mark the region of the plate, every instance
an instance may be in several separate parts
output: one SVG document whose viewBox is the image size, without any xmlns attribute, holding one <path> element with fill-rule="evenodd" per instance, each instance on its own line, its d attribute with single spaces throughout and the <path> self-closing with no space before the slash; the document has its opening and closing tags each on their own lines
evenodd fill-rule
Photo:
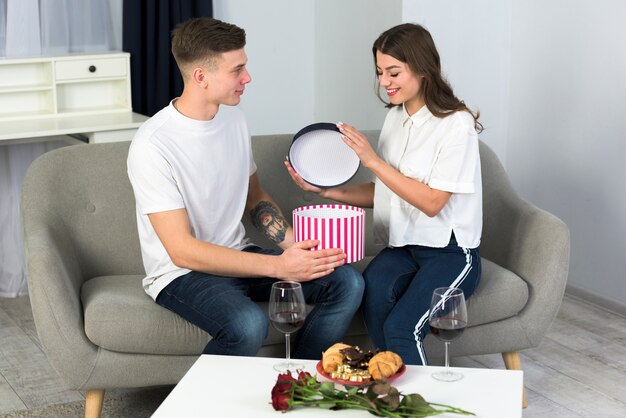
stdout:
<svg viewBox="0 0 626 418">
<path fill-rule="evenodd" d="M 341 134 L 335 124 L 322 122 L 307 126 L 299 131 L 294 137 L 291 144 L 288 156 L 290 164 L 307 183 L 322 188 L 336 187 L 349 181 L 356 173 L 360 165 L 360 160 L 354 151 L 342 141 Z"/>
<path fill-rule="evenodd" d="M 340 384 L 352 386 L 359 386 L 370 381 L 362 382 L 352 382 L 352 381 L 333 378 L 324 371 L 322 365 L 321 359 L 316 365 L 316 369 L 319 374 L 327 379 Z M 392 381 L 403 375 L 406 371 L 406 366 L 403 364 L 396 374 L 393 375 L 388 378 L 387 377 L 387 381 Z"/>
</svg>

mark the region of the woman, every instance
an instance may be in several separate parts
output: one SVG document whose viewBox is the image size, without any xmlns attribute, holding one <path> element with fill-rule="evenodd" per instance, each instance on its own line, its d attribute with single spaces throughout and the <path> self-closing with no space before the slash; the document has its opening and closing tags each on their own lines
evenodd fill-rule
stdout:
<svg viewBox="0 0 626 418">
<path fill-rule="evenodd" d="M 290 175 L 302 189 L 315 192 L 322 197 L 353 205 L 374 208 L 374 229 L 376 240 L 387 245 L 372 261 L 363 273 L 366 283 L 363 307 L 367 327 L 376 348 L 397 352 L 407 364 L 428 364 L 422 342 L 428 331 L 428 313 L 433 290 L 438 287 L 460 287 L 468 298 L 474 291 L 480 279 L 481 269 L 479 250 L 482 225 L 482 188 L 477 134 L 482 128 L 473 112 L 457 98 L 441 73 L 440 58 L 429 32 L 418 24 L 401 24 L 381 34 L 372 47 L 381 99 L 380 89 L 386 92 L 389 111 L 381 131 L 377 153 L 372 149 L 365 136 L 352 126 L 338 123 L 344 142 L 354 150 L 363 165 L 375 175 L 374 183 L 322 189 L 309 185 L 286 163 Z"/>
</svg>

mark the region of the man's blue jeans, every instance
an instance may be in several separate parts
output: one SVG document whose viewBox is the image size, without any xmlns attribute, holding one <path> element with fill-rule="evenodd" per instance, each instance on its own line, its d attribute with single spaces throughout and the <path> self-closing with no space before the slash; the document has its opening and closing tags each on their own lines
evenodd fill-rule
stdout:
<svg viewBox="0 0 626 418">
<path fill-rule="evenodd" d="M 393 351 L 400 355 L 406 364 L 426 365 L 427 361 L 422 342 L 429 330 L 428 317 L 433 290 L 438 287 L 458 287 L 463 289 L 466 299 L 472 295 L 479 282 L 481 274 L 481 263 L 478 248 L 470 249 L 459 247 L 453 235 L 447 247 L 435 248 L 414 245 L 392 248 L 386 248 L 375 257 L 363 273 L 366 284 L 363 306 L 364 315 L 367 328 L 376 349 Z"/>
<path fill-rule="evenodd" d="M 176 279 L 160 292 L 156 300 L 158 304 L 167 308 L 210 334 L 212 338 L 203 350 L 203 354 L 212 354 L 253 356 L 257 353 L 268 334 L 269 320 L 266 312 L 254 302 L 261 301 L 268 301 L 272 284 L 278 280 L 267 278 L 236 278 L 217 276 L 193 271 Z M 292 353 L 293 358 L 319 359 L 324 350 L 343 339 L 355 313 L 361 304 L 364 287 L 364 282 L 360 273 L 348 264 L 338 268 L 331 274 L 315 280 L 302 283 L 303 292 L 307 303 L 312 303 L 316 305 L 308 315 L 303 326 L 295 336 Z M 244 251 L 275 255 L 281 254 L 279 250 L 267 250 L 254 246 L 247 247 Z"/>
</svg>

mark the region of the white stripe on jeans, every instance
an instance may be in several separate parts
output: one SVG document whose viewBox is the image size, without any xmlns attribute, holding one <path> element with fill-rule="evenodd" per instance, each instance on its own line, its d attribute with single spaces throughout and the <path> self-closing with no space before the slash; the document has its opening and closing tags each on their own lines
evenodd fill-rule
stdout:
<svg viewBox="0 0 626 418">
<path fill-rule="evenodd" d="M 423 341 L 419 338 L 422 328 L 427 325 L 428 321 L 429 314 L 429 310 L 427 310 L 417 323 L 415 327 L 414 334 L 417 350 L 423 365 L 427 365 L 426 356 L 423 345 Z M 458 287 L 465 279 L 469 274 L 472 268 L 471 263 L 472 257 L 470 251 L 466 248 L 462 248 L 466 255 L 466 264 L 462 271 L 455 279 L 449 287 Z"/>
</svg>

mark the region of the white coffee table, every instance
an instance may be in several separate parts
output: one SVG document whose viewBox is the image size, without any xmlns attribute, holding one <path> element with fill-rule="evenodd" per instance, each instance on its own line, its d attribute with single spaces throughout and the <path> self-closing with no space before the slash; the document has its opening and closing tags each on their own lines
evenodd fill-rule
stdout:
<svg viewBox="0 0 626 418">
<path fill-rule="evenodd" d="M 331 411 L 315 408 L 292 409 L 286 416 L 274 410 L 271 404 L 271 391 L 279 374 L 271 367 L 280 359 L 273 358 L 202 355 L 154 413 L 152 418 L 205 417 L 270 417 L 274 418 L 321 417 L 348 418 L 373 416 L 367 412 L 355 410 Z M 403 394 L 419 393 L 429 402 L 446 404 L 471 411 L 481 418 L 522 418 L 522 398 L 523 376 L 521 371 L 468 368 L 454 368 L 464 374 L 464 378 L 456 382 L 439 382 L 430 376 L 432 372 L 442 368 L 429 366 L 408 366 L 404 375 L 392 382 Z M 305 370 L 315 376 L 317 361 L 304 360 Z M 462 417 L 454 414 L 445 414 L 438 417 Z M 321 375 L 318 380 L 325 380 Z"/>
</svg>

